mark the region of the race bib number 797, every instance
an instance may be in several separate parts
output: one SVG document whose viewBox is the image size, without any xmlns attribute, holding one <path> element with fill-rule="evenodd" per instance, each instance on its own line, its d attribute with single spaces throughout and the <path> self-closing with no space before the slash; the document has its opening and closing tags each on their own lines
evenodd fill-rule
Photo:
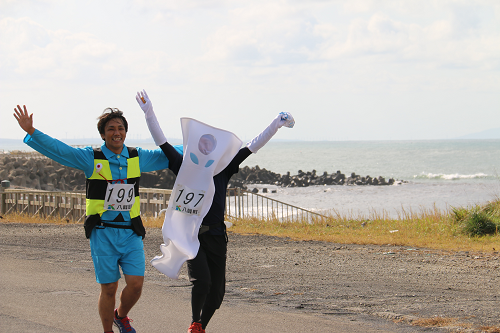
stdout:
<svg viewBox="0 0 500 333">
<path fill-rule="evenodd" d="M 189 215 L 195 215 L 199 216 L 203 205 L 203 200 L 205 196 L 205 191 L 192 189 L 186 186 L 181 184 L 177 184 L 172 194 L 174 207 L 171 207 L 175 210 Z"/>
</svg>

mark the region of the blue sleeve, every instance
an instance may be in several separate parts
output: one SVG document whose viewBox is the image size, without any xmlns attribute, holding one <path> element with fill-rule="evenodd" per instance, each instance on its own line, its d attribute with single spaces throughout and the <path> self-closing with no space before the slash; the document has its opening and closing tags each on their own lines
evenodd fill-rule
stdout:
<svg viewBox="0 0 500 333">
<path fill-rule="evenodd" d="M 161 149 L 151 150 L 144 149 L 137 147 L 139 158 L 141 172 L 147 172 L 164 169 L 168 168 L 169 162 L 167 158 Z M 183 145 L 179 145 L 174 147 L 182 154 L 183 150 Z"/>
<path fill-rule="evenodd" d="M 35 132 L 31 135 L 27 134 L 23 141 L 29 146 L 38 152 L 55 161 L 63 165 L 84 171 L 87 178 L 91 176 L 93 172 L 93 163 L 94 155 L 92 147 L 78 148 L 74 148 L 35 129 Z"/>
</svg>

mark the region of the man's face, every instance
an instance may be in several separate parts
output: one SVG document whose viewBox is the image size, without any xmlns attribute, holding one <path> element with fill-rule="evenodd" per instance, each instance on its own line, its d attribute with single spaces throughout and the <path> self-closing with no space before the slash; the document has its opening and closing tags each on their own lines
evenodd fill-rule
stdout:
<svg viewBox="0 0 500 333">
<path fill-rule="evenodd" d="M 118 118 L 114 118 L 107 122 L 105 126 L 104 134 L 101 134 L 102 139 L 105 141 L 106 147 L 116 154 L 121 153 L 126 136 L 126 131 L 122 120 Z"/>
</svg>

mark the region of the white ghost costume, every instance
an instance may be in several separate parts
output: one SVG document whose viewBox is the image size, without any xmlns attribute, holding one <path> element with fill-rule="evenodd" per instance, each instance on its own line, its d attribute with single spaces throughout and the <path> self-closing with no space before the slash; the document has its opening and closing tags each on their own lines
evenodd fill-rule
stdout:
<svg viewBox="0 0 500 333">
<path fill-rule="evenodd" d="M 162 231 L 164 242 L 160 247 L 162 255 L 152 259 L 151 264 L 162 273 L 171 278 L 177 279 L 181 268 L 185 261 L 195 258 L 199 249 L 198 233 L 203 219 L 208 212 L 212 204 L 215 188 L 213 181 L 213 177 L 227 167 L 242 145 L 242 141 L 233 133 L 219 129 L 190 118 L 181 118 L 181 124 L 183 135 L 183 161 L 177 176 L 165 215 Z"/>
<path fill-rule="evenodd" d="M 241 146 L 241 142 L 234 134 L 205 124 L 190 118 L 181 118 L 184 145 L 182 165 L 179 170 L 172 195 L 171 195 L 162 230 L 164 241 L 160 248 L 163 256 L 158 256 L 151 260 L 152 265 L 164 274 L 172 278 L 177 278 L 181 267 L 185 261 L 196 257 L 199 247 L 198 233 L 203 219 L 208 212 L 212 204 L 215 188 L 212 178 L 226 168 L 231 162 Z M 295 121 L 292 115 L 287 112 L 280 112 L 267 128 L 247 144 L 248 149 L 253 153 L 257 153 L 276 133 L 282 126 L 293 128 Z M 145 114 L 146 122 L 156 144 L 160 146 L 168 142 L 160 127 L 153 109 L 152 104 L 146 92 L 137 92 L 136 100 Z"/>
</svg>

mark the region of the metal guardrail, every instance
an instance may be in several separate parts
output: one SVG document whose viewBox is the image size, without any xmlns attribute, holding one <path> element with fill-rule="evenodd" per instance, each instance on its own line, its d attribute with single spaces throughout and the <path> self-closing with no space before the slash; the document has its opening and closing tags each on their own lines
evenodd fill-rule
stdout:
<svg viewBox="0 0 500 333">
<path fill-rule="evenodd" d="M 231 188 L 227 190 L 226 203 L 226 216 L 238 219 L 239 218 L 275 219 L 283 222 L 304 221 L 311 223 L 318 219 L 326 218 L 326 216 L 295 206 L 255 193 L 239 188 Z"/>
<path fill-rule="evenodd" d="M 51 217 L 57 217 L 82 223 L 85 218 L 86 201 L 84 192 L 62 192 L 33 190 L 5 189 L 0 191 L 1 203 L 0 213 L 4 215 L 11 212 L 24 213 L 33 216 L 37 215 L 44 218 Z M 312 222 L 316 219 L 327 217 L 320 214 L 295 206 L 258 194 L 238 188 L 229 188 L 226 194 L 226 216 L 234 219 L 245 218 L 276 219 L 280 221 L 305 221 Z M 162 189 L 140 188 L 141 215 L 157 216 L 161 210 L 167 208 L 172 190 Z"/>
<path fill-rule="evenodd" d="M 166 209 L 168 207 L 168 203 L 172 190 L 168 189 L 159 189 L 145 188 L 141 188 L 140 191 L 141 205 L 140 210 L 142 215 L 148 214 L 146 215 L 157 217 L 162 209 Z"/>
<path fill-rule="evenodd" d="M 71 192 L 56 192 L 32 190 L 17 190 L 13 189 L 0 192 L 1 200 L 1 213 L 2 215 L 14 212 L 28 214 L 32 216 L 38 215 L 45 218 L 50 217 L 56 217 L 81 222 L 85 217 L 85 193 Z"/>
<path fill-rule="evenodd" d="M 1 202 L 0 212 L 3 215 L 13 212 L 29 214 L 33 216 L 38 215 L 43 218 L 52 217 L 57 217 L 78 222 L 83 222 L 85 218 L 86 206 L 86 197 L 84 192 L 70 192 L 52 191 L 30 190 L 7 189 L 0 192 Z M 160 210 L 168 206 L 171 190 L 151 189 L 141 188 L 140 193 L 141 213 L 156 216 Z"/>
</svg>

